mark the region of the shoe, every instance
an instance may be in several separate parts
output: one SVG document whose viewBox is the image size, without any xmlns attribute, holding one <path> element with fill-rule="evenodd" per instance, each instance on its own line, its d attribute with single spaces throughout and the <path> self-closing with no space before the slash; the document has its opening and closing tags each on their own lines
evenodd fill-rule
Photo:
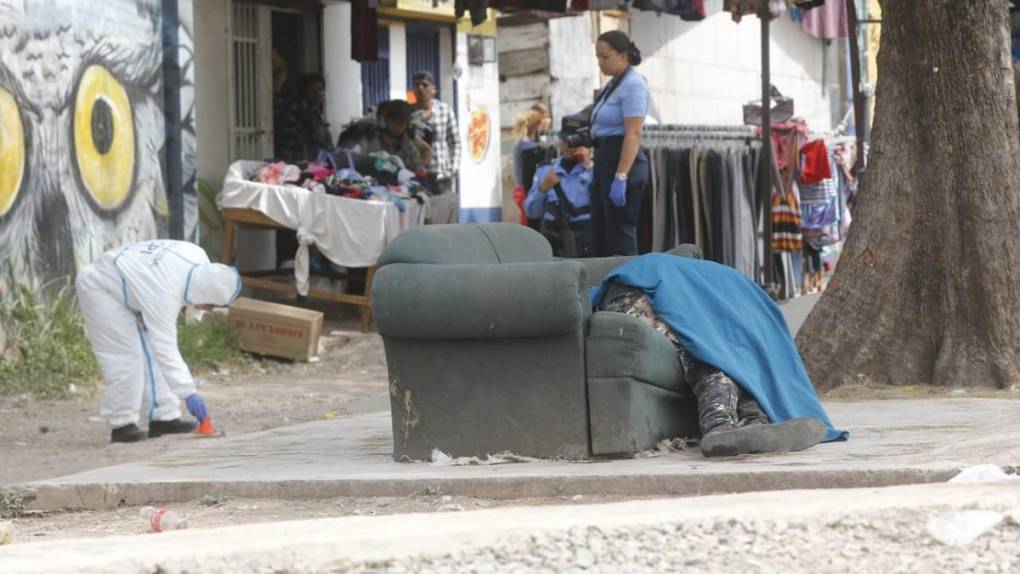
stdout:
<svg viewBox="0 0 1020 574">
<path fill-rule="evenodd" d="M 166 434 L 183 434 L 193 432 L 198 426 L 197 422 L 191 421 L 186 421 L 179 418 L 168 421 L 150 421 L 148 429 L 148 438 L 157 438 Z"/>
<path fill-rule="evenodd" d="M 799 451 L 815 445 L 824 440 L 826 433 L 826 426 L 816 418 L 799 418 L 772 424 L 755 424 L 733 428 L 721 428 L 705 434 L 701 440 L 701 449 L 706 458 L 729 456 Z"/>
<path fill-rule="evenodd" d="M 114 428 L 111 433 L 111 443 L 132 443 L 142 441 L 146 439 L 145 435 L 136 424 L 132 423 L 120 427 Z"/>
</svg>

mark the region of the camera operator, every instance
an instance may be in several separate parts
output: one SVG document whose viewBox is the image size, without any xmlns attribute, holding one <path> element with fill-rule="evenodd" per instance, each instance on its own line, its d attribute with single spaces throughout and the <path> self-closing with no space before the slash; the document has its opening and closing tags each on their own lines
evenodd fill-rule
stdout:
<svg viewBox="0 0 1020 574">
<path fill-rule="evenodd" d="M 596 53 L 600 70 L 612 78 L 597 97 L 592 109 L 590 123 L 595 152 L 594 163 L 594 187 L 591 203 L 593 256 L 634 255 L 638 253 L 636 228 L 640 215 L 649 173 L 648 157 L 641 148 L 642 130 L 649 103 L 649 94 L 646 79 L 633 68 L 641 63 L 641 52 L 622 31 L 610 31 L 600 35 L 596 44 Z"/>
<path fill-rule="evenodd" d="M 553 246 L 554 255 L 561 257 L 584 257 L 589 255 L 590 248 L 591 220 L 590 207 L 592 176 L 592 164 L 587 148 L 574 146 L 571 142 L 576 142 L 576 129 L 584 123 L 576 116 L 563 117 L 559 143 L 560 156 L 550 163 L 540 166 L 536 171 L 531 188 L 523 204 L 523 208 L 529 219 L 538 219 L 542 221 L 540 230 Z"/>
</svg>

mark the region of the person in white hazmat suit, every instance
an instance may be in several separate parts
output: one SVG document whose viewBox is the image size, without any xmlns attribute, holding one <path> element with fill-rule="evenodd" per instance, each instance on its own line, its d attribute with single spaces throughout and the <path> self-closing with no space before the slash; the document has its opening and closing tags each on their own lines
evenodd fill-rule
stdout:
<svg viewBox="0 0 1020 574">
<path fill-rule="evenodd" d="M 111 442 L 135 442 L 147 438 L 138 425 L 141 411 L 148 420 L 148 438 L 155 438 L 167 434 L 192 432 L 198 423 L 181 419 L 180 402 L 184 400 L 189 411 L 199 422 L 208 416 L 204 400 L 196 391 L 195 382 L 178 349 L 177 321 L 183 307 L 189 307 L 201 313 L 211 307 L 230 305 L 241 291 L 241 278 L 235 268 L 210 262 L 203 249 L 193 243 L 167 240 L 152 240 L 110 250 L 77 274 L 76 289 L 88 336 L 106 383 L 100 413 L 112 427 Z"/>
</svg>

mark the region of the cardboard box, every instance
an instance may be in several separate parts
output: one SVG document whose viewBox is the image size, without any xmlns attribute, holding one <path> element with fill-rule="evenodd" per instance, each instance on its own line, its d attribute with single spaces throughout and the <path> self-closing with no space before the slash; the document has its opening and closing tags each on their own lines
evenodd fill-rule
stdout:
<svg viewBox="0 0 1020 574">
<path fill-rule="evenodd" d="M 239 329 L 239 344 L 242 350 L 259 354 L 295 360 L 307 360 L 317 355 L 323 316 L 322 312 L 240 297 L 230 308 L 228 315 L 230 323 Z"/>
</svg>

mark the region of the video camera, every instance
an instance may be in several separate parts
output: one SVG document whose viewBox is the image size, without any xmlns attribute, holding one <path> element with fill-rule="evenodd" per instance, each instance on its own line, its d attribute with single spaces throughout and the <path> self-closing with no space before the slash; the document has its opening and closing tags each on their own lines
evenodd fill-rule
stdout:
<svg viewBox="0 0 1020 574">
<path fill-rule="evenodd" d="M 589 119 L 589 115 L 583 112 L 573 114 L 564 116 L 561 121 L 561 128 L 559 136 L 566 144 L 572 148 L 585 147 L 592 147 L 593 141 Z"/>
</svg>

